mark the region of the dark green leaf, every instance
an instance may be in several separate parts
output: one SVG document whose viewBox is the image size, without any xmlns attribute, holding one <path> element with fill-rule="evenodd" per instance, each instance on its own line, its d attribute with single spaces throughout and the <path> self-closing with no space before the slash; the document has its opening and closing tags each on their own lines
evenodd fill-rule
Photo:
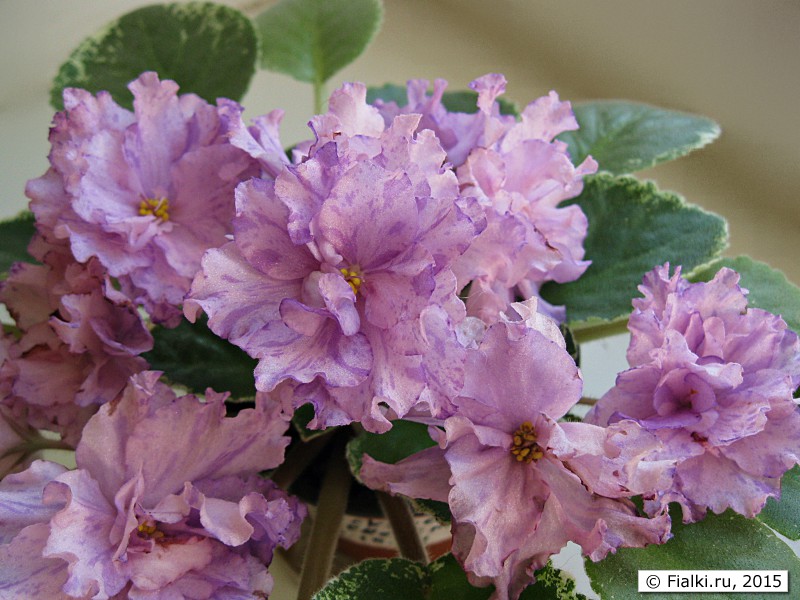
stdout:
<svg viewBox="0 0 800 600">
<path fill-rule="evenodd" d="M 184 385 L 193 392 L 202 393 L 209 387 L 219 392 L 230 391 L 234 398 L 251 397 L 255 395 L 254 378 L 253 372 L 257 362 L 237 347 L 217 336 L 208 328 L 205 317 L 193 324 L 183 320 L 177 328 L 171 329 L 156 327 L 153 333 L 155 340 L 154 349 L 144 355 L 152 369 L 163 371 L 170 381 Z"/>
<path fill-rule="evenodd" d="M 690 275 L 693 281 L 710 281 L 721 267 L 728 267 L 738 272 L 741 276 L 740 285 L 749 290 L 748 299 L 748 305 L 760 308 L 781 316 L 793 331 L 800 333 L 800 288 L 789 282 L 783 273 L 772 268 L 768 265 L 745 256 L 734 258 L 720 258 L 702 267 Z"/>
<path fill-rule="evenodd" d="M 575 164 L 579 164 L 589 154 L 599 163 L 600 169 L 616 174 L 630 173 L 682 156 L 711 142 L 719 136 L 720 128 L 715 122 L 705 117 L 662 109 L 642 104 L 620 101 L 596 101 L 573 106 L 580 129 L 562 133 L 558 138 L 568 143 L 570 154 Z"/>
<path fill-rule="evenodd" d="M 426 598 L 430 600 L 487 600 L 495 587 L 478 588 L 471 586 L 464 571 L 458 563 L 453 555 L 448 553 L 434 561 L 428 566 L 431 579 L 430 593 Z"/>
<path fill-rule="evenodd" d="M 12 219 L 0 223 L 0 276 L 5 276 L 13 262 L 37 262 L 27 253 L 27 248 L 32 236 L 35 232 L 34 217 L 30 211 L 24 211 Z"/>
<path fill-rule="evenodd" d="M 586 257 L 593 263 L 579 280 L 565 284 L 547 283 L 541 291 L 547 301 L 557 305 L 566 305 L 568 322 L 576 334 L 587 322 L 608 321 L 627 318 L 631 310 L 631 299 L 638 295 L 637 288 L 646 272 L 668 261 L 673 265 L 683 265 L 684 273 L 716 257 L 727 246 L 727 228 L 724 219 L 687 203 L 677 195 L 658 190 L 652 182 L 641 182 L 631 177 L 618 177 L 603 174 L 586 178 L 583 194 L 570 202 L 579 204 L 587 216 L 590 227 L 585 241 Z"/>
<path fill-rule="evenodd" d="M 257 37 L 252 23 L 245 15 L 232 8 L 211 3 L 192 2 L 183 4 L 168 4 L 147 6 L 126 14 L 80 44 L 60 68 L 51 92 L 51 103 L 57 110 L 62 108 L 62 90 L 67 87 L 84 88 L 94 93 L 106 89 L 118 103 L 129 108 L 132 104 L 132 96 L 126 85 L 145 71 L 156 71 L 161 79 L 172 79 L 180 85 L 181 93 L 194 93 L 213 103 L 219 96 L 238 100 L 243 96 L 255 71 L 257 52 Z"/>
<path fill-rule="evenodd" d="M 362 455 L 366 453 L 376 460 L 386 463 L 393 464 L 419 451 L 432 446 L 435 444 L 428 433 L 426 425 L 404 420 L 395 420 L 392 424 L 392 429 L 383 434 L 364 432 L 349 442 L 347 450 L 347 457 L 354 475 L 358 477 L 362 462 Z"/>
<path fill-rule="evenodd" d="M 800 560 L 791 549 L 758 520 L 748 519 L 729 510 L 721 515 L 710 514 L 702 521 L 688 525 L 681 524 L 680 510 L 672 510 L 674 538 L 662 545 L 656 545 L 641 549 L 622 549 L 598 563 L 586 562 L 586 569 L 595 591 L 603 598 L 612 598 L 616 600 L 638 600 L 644 597 L 637 592 L 637 572 L 642 569 L 655 570 L 788 570 L 790 584 L 793 588 L 800 579 Z M 758 594 L 730 593 L 702 593 L 703 600 L 741 600 L 765 597 Z M 646 594 L 647 598 L 669 600 L 684 600 L 698 597 L 690 594 L 670 593 L 666 594 Z"/>
<path fill-rule="evenodd" d="M 786 473 L 781 480 L 781 498 L 778 502 L 772 498 L 768 499 L 766 506 L 758 516 L 758 518 L 789 539 L 796 540 L 800 539 L 800 466 L 796 466 Z"/>
<path fill-rule="evenodd" d="M 314 408 L 312 404 L 308 403 L 301 406 L 295 411 L 292 419 L 292 423 L 303 441 L 307 441 L 325 434 L 329 432 L 329 429 L 325 429 L 317 430 L 308 428 L 308 425 L 314 417 Z"/>
<path fill-rule="evenodd" d="M 469 90 L 463 91 L 446 91 L 442 97 L 442 103 L 448 111 L 452 112 L 475 113 L 478 109 L 477 104 L 478 96 L 477 92 Z M 501 114 L 517 116 L 520 113 L 514 103 L 501 97 L 497 99 Z"/>
<path fill-rule="evenodd" d="M 369 87 L 367 90 L 367 103 L 374 104 L 376 100 L 381 100 L 386 103 L 394 102 L 400 107 L 406 106 L 408 102 L 407 91 L 405 87 L 389 83 L 387 83 L 380 87 Z"/>
<path fill-rule="evenodd" d="M 442 101 L 443 106 L 450 112 L 475 113 L 478 109 L 477 104 L 478 94 L 470 90 L 462 91 L 448 91 L 443 94 Z M 406 88 L 395 84 L 387 83 L 380 87 L 372 87 L 367 90 L 367 103 L 373 103 L 379 99 L 386 103 L 395 102 L 400 108 L 408 105 L 408 100 Z M 517 116 L 519 112 L 514 103 L 501 97 L 497 99 L 501 114 Z"/>
<path fill-rule="evenodd" d="M 410 499 L 411 502 L 416 512 L 429 514 L 435 518 L 439 523 L 447 525 L 452 522 L 452 517 L 449 506 L 446 502 L 427 499 Z"/>
<path fill-rule="evenodd" d="M 381 0 L 283 0 L 255 18 L 261 41 L 261 64 L 263 68 L 287 74 L 301 81 L 317 84 L 321 84 L 360 55 L 380 28 L 383 16 L 383 5 Z"/>
<path fill-rule="evenodd" d="M 325 587 L 313 596 L 313 600 L 424 600 L 431 576 L 424 565 L 404 559 L 396 559 L 375 559 L 363 561 L 349 568 L 327 583 Z"/>
</svg>

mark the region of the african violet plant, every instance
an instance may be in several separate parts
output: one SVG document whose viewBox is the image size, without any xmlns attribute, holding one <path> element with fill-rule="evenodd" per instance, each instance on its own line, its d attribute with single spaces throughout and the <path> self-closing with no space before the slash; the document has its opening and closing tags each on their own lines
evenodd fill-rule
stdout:
<svg viewBox="0 0 800 600">
<path fill-rule="evenodd" d="M 635 598 L 638 568 L 785 569 L 800 577 L 799 559 L 772 531 L 799 538 L 800 418 L 793 395 L 800 382 L 800 292 L 775 271 L 748 258 L 719 258 L 726 245 L 725 221 L 628 174 L 687 153 L 716 138 L 718 127 L 707 119 L 630 103 L 594 102 L 573 107 L 553 92 L 518 109 L 503 99 L 504 76 L 487 73 L 456 93 L 442 80 L 370 88 L 345 82 L 322 105 L 324 84 L 367 45 L 383 17 L 380 0 L 284 0 L 253 20 L 228 7 L 197 3 L 145 7 L 123 17 L 78 47 L 56 76 L 49 170 L 27 184 L 31 212 L 3 224 L 1 299 L 12 317 L 0 341 L 0 591 L 3 598 L 266 599 L 274 585 L 268 569 L 275 550 L 295 544 L 309 509 L 290 487 L 310 463 L 324 466 L 300 582 L 300 598 L 575 598 L 572 581 L 548 563 L 569 541 L 580 545 L 593 588 L 601 598 Z M 361 561 L 327 583 L 351 475 L 374 492 L 390 520 L 404 558 Z M 287 150 L 279 139 L 280 109 L 245 123 L 239 103 L 257 63 L 312 83 L 319 114 L 310 118 L 309 139 Z M 582 397 L 579 344 L 628 326 L 630 367 L 600 400 Z M 409 502 L 451 524 L 452 552 L 430 563 L 411 521 Z M 74 450 L 75 469 L 39 458 L 47 448 Z"/>
</svg>

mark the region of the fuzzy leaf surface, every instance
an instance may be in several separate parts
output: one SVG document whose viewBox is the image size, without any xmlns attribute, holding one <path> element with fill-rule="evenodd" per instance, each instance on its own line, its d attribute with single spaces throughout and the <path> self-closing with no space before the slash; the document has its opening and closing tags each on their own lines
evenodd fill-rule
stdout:
<svg viewBox="0 0 800 600">
<path fill-rule="evenodd" d="M 575 164 L 579 164 L 590 154 L 599 164 L 600 169 L 616 174 L 632 173 L 685 155 L 710 143 L 720 135 L 720 128 L 714 121 L 705 117 L 626 101 L 596 101 L 573 105 L 573 109 L 580 129 L 562 133 L 557 137 L 568 144 L 571 157 Z"/>
<path fill-rule="evenodd" d="M 182 4 L 154 4 L 127 13 L 81 43 L 60 68 L 51 91 L 51 104 L 58 110 L 63 109 L 62 92 L 66 87 L 82 88 L 94 93 L 104 90 L 109 91 L 117 103 L 128 108 L 132 107 L 133 97 L 126 85 L 145 71 L 156 71 L 162 80 L 171 79 L 179 84 L 181 93 L 194 93 L 212 103 L 220 96 L 238 101 L 245 93 L 255 70 L 257 54 L 257 38 L 252 22 L 244 14 L 230 7 L 206 2 L 190 2 Z"/>
</svg>

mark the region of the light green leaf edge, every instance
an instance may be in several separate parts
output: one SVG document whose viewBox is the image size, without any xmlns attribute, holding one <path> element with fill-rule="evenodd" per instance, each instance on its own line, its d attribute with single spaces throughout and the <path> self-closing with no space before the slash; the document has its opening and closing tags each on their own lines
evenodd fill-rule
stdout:
<svg viewBox="0 0 800 600">
<path fill-rule="evenodd" d="M 436 600 L 485 600 L 492 594 L 493 586 L 478 588 L 469 584 L 465 573 L 451 554 L 446 554 L 426 566 L 403 558 L 381 559 L 369 559 L 352 566 L 329 581 L 324 588 L 313 596 L 312 600 Z M 564 572 L 555 568 L 549 563 L 536 573 L 537 581 L 521 593 L 520 600 L 586 600 L 584 596 L 575 592 L 575 581 Z"/>
<path fill-rule="evenodd" d="M 644 169 L 681 157 L 714 141 L 721 134 L 719 125 L 707 117 L 655 107 L 646 104 L 617 100 L 578 103 L 572 107 L 580 129 L 559 134 L 558 138 L 568 144 L 571 157 L 577 165 L 590 155 L 599 163 L 599 168 L 614 174 L 626 174 Z"/>
<path fill-rule="evenodd" d="M 391 559 L 369 559 L 352 566 L 329 581 L 324 588 L 312 596 L 312 600 L 371 600 L 379 598 L 383 600 L 423 600 L 430 581 L 430 574 L 424 565 L 401 558 Z"/>
<path fill-rule="evenodd" d="M 549 303 L 567 306 L 567 323 L 581 343 L 599 329 L 611 334 L 623 329 L 631 310 L 631 299 L 637 296 L 643 274 L 667 261 L 673 265 L 682 264 L 687 271 L 716 258 L 727 246 L 728 234 L 726 221 L 720 216 L 688 203 L 678 194 L 659 190 L 653 182 L 638 180 L 630 176 L 615 176 L 605 173 L 585 178 L 583 194 L 567 203 L 580 205 L 588 218 L 589 228 L 585 242 L 586 258 L 594 262 L 577 281 L 563 284 L 549 282 L 542 287 L 542 295 Z M 681 227 L 669 229 L 663 221 L 672 219 L 677 214 L 682 215 Z M 622 232 L 634 237 L 635 248 L 619 238 Z"/>
<path fill-rule="evenodd" d="M 130 12 L 109 23 L 98 32 L 82 41 L 61 66 L 51 88 L 51 105 L 57 110 L 63 109 L 62 94 L 65 87 L 83 88 L 93 93 L 107 90 L 118 104 L 131 109 L 133 98 L 126 85 L 145 71 L 156 71 L 162 80 L 171 79 L 179 84 L 181 93 L 194 93 L 212 103 L 220 96 L 238 101 L 243 97 L 255 72 L 258 49 L 258 41 L 252 21 L 236 9 L 223 5 L 205 2 L 147 5 Z M 172 47 L 179 42 L 179 51 Z"/>
</svg>

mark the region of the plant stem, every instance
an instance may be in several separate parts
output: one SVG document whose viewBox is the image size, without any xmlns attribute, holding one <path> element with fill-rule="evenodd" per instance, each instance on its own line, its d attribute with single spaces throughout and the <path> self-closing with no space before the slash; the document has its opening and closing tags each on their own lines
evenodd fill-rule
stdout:
<svg viewBox="0 0 800 600">
<path fill-rule="evenodd" d="M 571 329 L 573 335 L 577 343 L 579 344 L 595 340 L 614 335 L 627 333 L 627 318 L 609 322 L 602 322 L 595 324 L 581 326 Z"/>
<path fill-rule="evenodd" d="M 59 440 L 52 440 L 36 436 L 37 437 L 24 441 L 4 452 L 0 457 L 1 458 L 12 454 L 21 453 L 25 456 L 41 450 L 67 450 L 71 451 L 75 449 L 68 444 Z"/>
<path fill-rule="evenodd" d="M 389 521 L 402 556 L 411 560 L 427 564 L 429 560 L 426 549 L 420 538 L 411 509 L 407 501 L 401 497 L 393 496 L 385 492 L 378 491 L 376 494 L 382 510 Z"/>
<path fill-rule="evenodd" d="M 330 431 L 312 438 L 307 441 L 301 441 L 295 444 L 287 454 L 283 463 L 272 473 L 270 477 L 275 484 L 286 491 L 294 482 L 317 457 L 320 453 L 331 441 L 331 434 L 336 430 L 332 427 Z"/>
<path fill-rule="evenodd" d="M 320 81 L 315 81 L 313 84 L 314 108 L 314 114 L 321 114 L 323 110 L 325 87 L 324 82 Z"/>
<path fill-rule="evenodd" d="M 599 401 L 595 398 L 583 396 L 578 402 L 578 404 L 584 405 L 593 406 Z"/>
<path fill-rule="evenodd" d="M 342 521 L 346 507 L 352 480 L 349 467 L 344 457 L 344 443 L 345 439 L 342 435 L 331 447 L 330 457 L 320 492 L 317 510 L 302 567 L 297 600 L 310 600 L 313 594 L 323 587 L 329 577 Z"/>
</svg>

